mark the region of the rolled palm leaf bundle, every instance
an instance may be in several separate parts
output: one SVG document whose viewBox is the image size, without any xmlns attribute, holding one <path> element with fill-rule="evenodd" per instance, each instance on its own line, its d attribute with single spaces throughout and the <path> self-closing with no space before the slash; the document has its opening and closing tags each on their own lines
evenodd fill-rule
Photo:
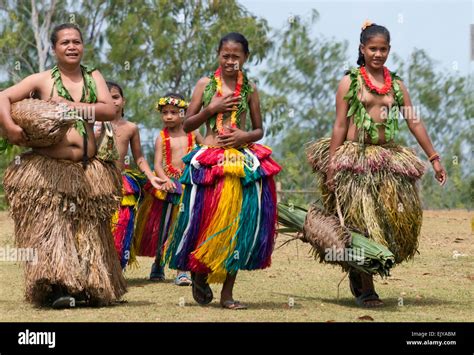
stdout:
<svg viewBox="0 0 474 355">
<path fill-rule="evenodd" d="M 33 99 L 25 99 L 11 105 L 11 116 L 14 122 L 23 129 L 28 139 L 27 146 L 32 147 L 46 147 L 51 146 L 60 142 L 66 133 L 80 118 L 64 104 L 54 104 L 43 100 Z"/>
<path fill-rule="evenodd" d="M 316 205 L 312 205 L 309 210 L 296 206 L 290 206 L 279 202 L 278 207 L 278 221 L 283 227 L 277 231 L 281 233 L 296 233 L 296 239 L 311 244 L 314 255 L 321 262 L 326 262 L 340 265 L 345 271 L 352 267 L 368 274 L 379 274 L 383 276 L 388 276 L 391 268 L 395 265 L 394 255 L 385 247 L 366 237 L 356 230 L 342 226 L 336 216 L 329 215 Z"/>
</svg>

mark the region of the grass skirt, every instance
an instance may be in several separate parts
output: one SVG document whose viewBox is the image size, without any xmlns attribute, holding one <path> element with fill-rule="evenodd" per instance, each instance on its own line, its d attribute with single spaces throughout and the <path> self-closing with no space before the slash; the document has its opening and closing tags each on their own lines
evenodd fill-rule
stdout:
<svg viewBox="0 0 474 355">
<path fill-rule="evenodd" d="M 38 256 L 38 263 L 26 262 L 25 270 L 26 299 L 34 304 L 41 305 L 48 303 L 53 284 L 65 286 L 71 295 L 82 294 L 89 299 L 104 305 L 109 304 L 119 299 L 126 291 L 126 286 L 114 246 L 110 225 L 111 216 L 118 207 L 120 196 L 120 172 L 112 165 L 92 158 L 85 171 L 80 163 L 54 159 L 32 152 L 23 154 L 9 165 L 5 173 L 3 183 L 11 215 L 14 221 L 15 243 L 19 248 L 34 248 Z"/>
<path fill-rule="evenodd" d="M 157 257 L 160 261 L 163 251 L 164 245 L 168 237 L 169 231 L 175 220 L 178 213 L 180 199 L 182 192 L 182 184 L 175 180 L 175 191 L 169 193 L 154 188 L 149 181 L 145 186 L 145 196 L 139 208 L 134 241 L 134 249 L 139 256 Z"/>
<path fill-rule="evenodd" d="M 319 177 L 324 206 L 328 213 L 336 214 L 336 193 L 345 223 L 349 227 L 360 231 L 379 243 L 387 247 L 394 255 L 397 263 L 412 258 L 417 251 L 419 234 L 422 222 L 422 210 L 416 183 L 422 176 L 426 168 L 424 163 L 408 148 L 394 144 L 378 145 L 366 145 L 364 149 L 359 143 L 346 141 L 336 152 L 333 159 L 336 168 L 335 183 L 335 193 L 328 192 L 325 184 L 329 153 L 330 138 L 323 138 L 309 146 L 307 150 L 308 159 Z"/>
<path fill-rule="evenodd" d="M 165 247 L 164 263 L 168 262 L 171 268 L 209 274 L 208 282 L 220 283 L 225 280 L 227 273 L 234 274 L 240 269 L 245 270 L 263 269 L 270 266 L 275 239 L 275 229 L 277 217 L 275 184 L 273 178 L 282 168 L 270 157 L 272 149 L 258 144 L 254 144 L 241 148 L 198 147 L 183 158 L 186 166 L 180 181 L 185 185 L 181 203 L 182 207 L 172 232 Z"/>
<path fill-rule="evenodd" d="M 115 247 L 118 253 L 120 262 L 122 267 L 123 268 L 136 262 L 135 251 L 133 247 L 133 243 L 135 224 L 135 217 L 142 194 L 141 184 L 142 186 L 146 180 L 146 178 L 143 173 L 126 169 L 128 170 L 122 171 L 122 197 L 120 207 L 115 213 L 112 218 L 112 231 L 115 243 Z"/>
</svg>

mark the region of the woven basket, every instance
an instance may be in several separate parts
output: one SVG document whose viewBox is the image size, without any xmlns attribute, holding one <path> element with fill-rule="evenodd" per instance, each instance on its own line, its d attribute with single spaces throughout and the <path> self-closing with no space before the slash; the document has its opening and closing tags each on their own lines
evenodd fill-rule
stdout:
<svg viewBox="0 0 474 355">
<path fill-rule="evenodd" d="M 46 101 L 35 99 L 25 99 L 11 105 L 11 116 L 14 122 L 23 129 L 28 139 L 27 146 L 32 147 L 47 147 L 59 143 L 63 138 L 66 133 L 74 124 L 79 118 L 75 116 L 68 115 L 69 108 L 64 105 L 51 103 Z"/>
<path fill-rule="evenodd" d="M 302 241 L 307 242 L 311 244 L 316 255 L 322 261 L 340 263 L 332 260 L 325 260 L 325 255 L 329 249 L 341 250 L 341 251 L 350 246 L 352 238 L 349 230 L 341 225 L 339 219 L 332 215 L 326 215 L 319 207 L 312 205 L 309 209 L 304 223 Z"/>
</svg>

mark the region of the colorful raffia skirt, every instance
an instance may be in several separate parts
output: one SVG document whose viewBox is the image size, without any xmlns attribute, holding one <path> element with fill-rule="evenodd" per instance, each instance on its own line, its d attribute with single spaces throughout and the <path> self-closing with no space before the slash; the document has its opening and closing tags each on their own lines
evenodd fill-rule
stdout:
<svg viewBox="0 0 474 355">
<path fill-rule="evenodd" d="M 208 283 L 224 283 L 227 274 L 234 274 L 239 270 L 251 270 L 267 268 L 271 263 L 271 255 L 274 247 L 276 220 L 276 191 L 273 177 L 282 169 L 271 157 L 271 148 L 258 144 L 253 144 L 243 148 L 197 147 L 182 159 L 186 166 L 180 181 L 185 185 L 181 203 L 182 205 L 172 232 L 166 244 L 163 263 L 169 263 L 170 268 L 204 273 L 208 273 Z"/>
<path fill-rule="evenodd" d="M 146 179 L 143 173 L 126 169 L 122 173 L 122 197 L 120 207 L 115 213 L 112 218 L 112 232 L 114 237 L 115 245 L 122 268 L 124 268 L 128 265 L 133 265 L 136 261 L 135 251 L 133 247 L 133 241 L 135 225 L 135 218 L 142 195 L 142 190 L 141 186 L 145 183 Z"/>
<path fill-rule="evenodd" d="M 14 222 L 15 244 L 21 248 L 33 248 L 37 255 L 37 260 L 25 262 L 26 299 L 37 305 L 44 305 L 50 302 L 52 285 L 62 285 L 72 295 L 84 295 L 89 299 L 104 305 L 117 301 L 126 291 L 126 285 L 115 249 L 110 227 L 111 217 L 119 205 L 121 180 L 119 171 L 113 164 L 105 163 L 97 159 L 91 159 L 85 170 L 80 163 L 54 159 L 32 152 L 27 152 L 11 163 L 6 170 L 3 181 L 6 196 Z"/>
<path fill-rule="evenodd" d="M 415 154 L 411 149 L 396 144 L 372 145 L 347 141 L 338 148 L 333 158 L 336 170 L 335 179 L 335 193 L 328 191 L 325 184 L 328 165 L 330 138 L 323 138 L 310 145 L 307 150 L 308 159 L 320 179 L 321 191 L 325 208 L 329 213 L 336 214 L 336 204 L 339 204 L 346 225 L 362 232 L 375 241 L 387 247 L 394 254 L 396 263 L 407 260 L 413 257 L 417 251 L 418 242 L 422 221 L 422 209 L 416 182 L 421 178 L 425 171 L 426 166 Z"/>
<path fill-rule="evenodd" d="M 144 185 L 145 192 L 145 196 L 138 211 L 134 242 L 134 249 L 139 256 L 157 257 L 160 260 L 166 240 L 167 240 L 170 229 L 176 219 L 178 212 L 180 199 L 182 194 L 182 184 L 178 181 L 174 179 L 175 189 L 173 192 L 167 192 L 155 189 L 149 181 Z"/>
</svg>

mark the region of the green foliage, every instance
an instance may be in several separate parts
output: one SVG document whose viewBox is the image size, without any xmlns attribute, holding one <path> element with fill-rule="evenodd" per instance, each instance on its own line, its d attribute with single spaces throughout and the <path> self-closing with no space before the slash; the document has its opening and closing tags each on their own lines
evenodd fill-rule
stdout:
<svg viewBox="0 0 474 355">
<path fill-rule="evenodd" d="M 246 67 L 252 80 L 258 84 L 267 143 L 274 148 L 276 159 L 284 168 L 278 178 L 284 190 L 305 190 L 305 193 L 281 193 L 282 200 L 298 204 L 307 204 L 317 198 L 317 186 L 304 152 L 305 143 L 330 135 L 335 117 L 335 95 L 338 83 L 349 67 L 347 59 L 347 43 L 313 34 L 319 14 L 315 9 L 307 22 L 297 17 L 278 30 L 270 29 L 265 19 L 257 18 L 235 0 L 157 0 L 141 2 L 114 0 L 56 1 L 50 27 L 46 26 L 47 15 L 53 0 L 37 2 L 39 27 L 46 25 L 42 38 L 47 40 L 54 25 L 66 22 L 75 22 L 81 27 L 86 47 L 84 64 L 99 68 L 106 79 L 116 81 L 123 85 L 127 102 L 125 112 L 127 117 L 145 127 L 156 129 L 162 125 L 154 106 L 155 101 L 167 91 L 177 91 L 189 98 L 196 81 L 216 69 L 218 40 L 227 32 L 236 31 L 243 33 L 249 41 L 251 54 Z M 396 56 L 394 69 L 402 78 L 437 150 L 441 155 L 449 177 L 447 187 L 440 189 L 430 170 L 422 181 L 422 195 L 425 208 L 473 208 L 474 184 L 472 155 L 474 104 L 473 76 L 464 77 L 455 72 L 440 72 L 431 58 L 422 50 L 415 50 L 409 59 L 403 60 Z M 0 72 L 9 76 L 0 76 L 0 88 L 7 87 L 39 69 L 40 63 L 36 40 L 32 24 L 31 2 L 6 0 L 0 3 Z M 408 129 L 401 125 L 398 142 L 417 148 L 420 157 L 424 155 Z M 0 156 L 0 175 L 17 151 Z M 53 65 L 53 58 L 49 51 L 44 59 L 47 68 Z M 265 64 L 257 77 L 254 65 L 261 62 Z M 142 143 L 152 152 L 152 134 L 150 140 Z"/>
<path fill-rule="evenodd" d="M 320 37 L 315 37 L 311 32 L 319 14 L 314 9 L 311 20 L 305 21 L 296 18 L 274 34 L 276 44 L 268 56 L 267 69 L 262 72 L 265 84 L 265 92 L 261 93 L 262 110 L 265 114 L 266 133 L 271 137 L 276 157 L 284 168 L 279 175 L 283 190 L 317 190 L 314 177 L 305 156 L 305 143 L 329 135 L 335 118 L 335 94 L 339 80 L 343 77 L 346 60 L 346 43 Z M 315 192 L 290 195 L 285 193 L 282 199 L 296 203 L 308 203 L 315 199 Z"/>
<path fill-rule="evenodd" d="M 399 69 L 399 73 L 408 89 L 417 114 L 421 117 L 435 148 L 442 157 L 442 162 L 448 174 L 448 181 L 445 188 L 440 188 L 430 167 L 422 181 L 422 200 L 425 208 L 474 208 L 474 194 L 468 190 L 474 178 L 472 154 L 474 138 L 474 98 L 473 75 L 464 77 L 455 71 L 437 71 L 434 62 L 424 50 L 415 50 L 406 62 L 395 56 L 395 61 Z M 409 145 L 417 148 L 420 156 L 425 157 L 415 139 L 408 129 L 401 130 L 401 137 Z"/>
<path fill-rule="evenodd" d="M 234 0 L 192 1 L 172 1 L 133 2 L 123 1 L 121 9 L 108 17 L 107 39 L 110 48 L 106 55 L 108 59 L 101 67 L 107 77 L 123 83 L 128 101 L 127 110 L 131 111 L 134 119 L 150 127 L 156 124 L 149 118 L 156 100 L 167 91 L 177 91 L 189 98 L 193 88 L 197 81 L 217 68 L 217 52 L 219 39 L 228 32 L 235 31 L 243 33 L 249 41 L 251 50 L 250 63 L 258 63 L 264 58 L 271 45 L 266 20 L 256 18 Z M 134 96 L 128 95 L 131 90 L 135 92 Z"/>
</svg>

